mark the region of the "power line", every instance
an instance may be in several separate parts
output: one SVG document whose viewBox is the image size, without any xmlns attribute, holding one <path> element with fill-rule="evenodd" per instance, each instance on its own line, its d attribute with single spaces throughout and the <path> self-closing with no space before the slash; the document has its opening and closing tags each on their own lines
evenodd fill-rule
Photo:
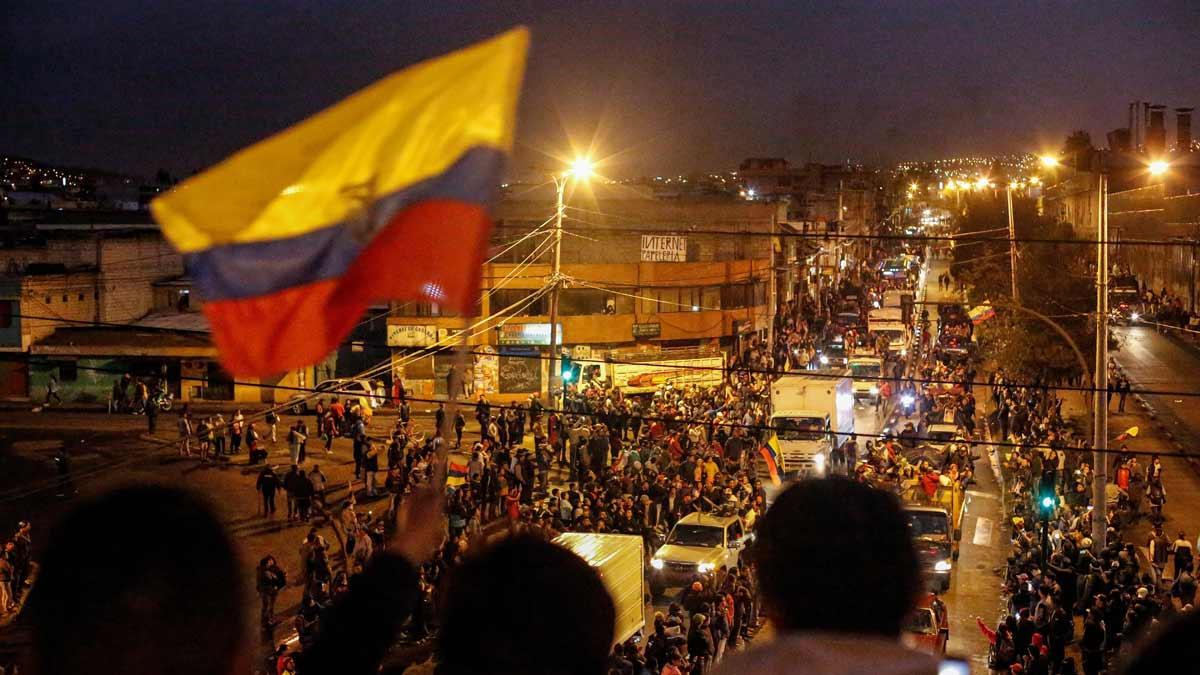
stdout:
<svg viewBox="0 0 1200 675">
<path fill-rule="evenodd" d="M 714 229 L 691 229 L 702 221 L 676 221 L 653 219 L 655 223 L 684 225 L 689 227 L 687 234 L 747 237 L 774 237 L 819 240 L 893 240 L 917 243 L 933 241 L 960 242 L 995 242 L 1008 244 L 1011 240 L 1020 243 L 1092 245 L 1100 244 L 1172 247 L 1191 246 L 1191 242 L 1172 240 L 1131 239 L 1105 240 L 1074 238 L 1024 237 L 988 237 L 974 236 L 970 233 L 954 235 L 855 234 L 828 232 L 746 231 Z M 567 215 L 567 219 L 589 226 L 588 231 L 636 234 L 661 234 L 667 228 L 631 227 L 620 227 L 603 224 Z M 630 221 L 642 221 L 634 218 L 623 218 Z M 607 217 L 612 215 L 594 212 Z"/>
<path fill-rule="evenodd" d="M 835 374 L 829 372 L 802 370 L 759 369 L 734 366 L 727 368 L 699 365 L 672 365 L 673 370 L 730 370 L 774 377 L 800 375 L 828 380 L 839 380 L 843 377 L 850 377 L 854 380 L 885 382 L 895 381 L 895 377 Z M 1069 384 L 1045 384 L 1033 382 L 1003 382 L 1004 386 L 1058 390 L 1056 392 L 1079 392 L 1093 394 L 1101 390 L 1095 387 L 1073 386 Z M 1200 392 L 1184 392 L 1180 390 L 1135 388 L 1129 390 L 1129 394 L 1160 396 L 1180 396 L 1184 398 L 1195 398 Z M 912 377 L 907 380 L 928 384 L 949 384 L 953 386 L 968 384 L 973 387 L 993 387 L 995 383 L 983 381 L 939 380 L 927 380 L 923 377 Z M 415 348 L 416 352 L 408 352 L 405 357 L 421 358 L 437 353 L 449 345 L 442 344 Z M 582 363 L 612 363 L 651 366 L 661 366 L 661 362 L 630 362 L 626 359 L 607 362 L 597 359 L 574 359 Z M 71 319 L 24 315 L 13 315 L 55 322 L 94 325 L 95 322 Z M 499 354 L 506 358 L 553 360 L 541 354 Z M 151 330 L 161 330 L 167 333 L 206 334 L 202 331 L 168 328 L 147 328 Z M 534 293 L 512 305 L 529 305 L 546 288 Z M 391 348 L 391 345 L 355 340 L 355 344 L 374 347 Z M 120 323 L 100 323 L 120 328 L 143 329 L 137 325 Z M 931 300 L 914 300 L 913 305 L 945 305 Z M 477 356 L 495 356 L 490 352 L 468 350 L 467 353 Z M 501 315 L 493 312 L 493 317 Z"/>
<path fill-rule="evenodd" d="M 760 424 L 748 424 L 729 421 L 717 422 L 713 419 L 697 418 L 680 418 L 646 415 L 640 415 L 642 421 L 657 421 L 673 424 L 696 425 L 714 425 L 720 427 L 772 432 L 787 431 L 787 428 Z M 319 390 L 310 388 L 234 381 L 235 385 L 326 395 L 339 394 L 357 394 L 360 392 L 343 389 Z M 1154 450 L 1132 450 L 1108 447 L 1097 450 L 1102 453 L 1194 457 L 1200 458 L 1200 453 L 1158 451 Z M 1030 449 L 1079 450 L 1068 446 L 1054 446 L 1046 444 L 1034 444 L 1005 441 L 987 441 L 987 445 Z M 585 412 L 543 407 L 544 412 L 580 417 L 599 418 L 607 416 L 606 412 Z M 896 439 L 896 435 L 888 433 L 862 433 L 855 431 L 854 436 L 861 437 L 887 439 Z M 434 404 L 447 402 L 443 399 L 406 396 L 406 400 Z M 492 404 L 490 408 L 505 410 L 527 410 L 522 406 L 515 404 Z M 115 373 L 124 373 L 118 369 L 79 366 L 81 370 Z M 186 377 L 180 379 L 201 380 L 206 378 Z M 177 439 L 166 445 L 178 445 Z M 290 405 L 282 407 L 285 411 Z M 976 443 L 983 441 L 970 441 Z"/>
</svg>

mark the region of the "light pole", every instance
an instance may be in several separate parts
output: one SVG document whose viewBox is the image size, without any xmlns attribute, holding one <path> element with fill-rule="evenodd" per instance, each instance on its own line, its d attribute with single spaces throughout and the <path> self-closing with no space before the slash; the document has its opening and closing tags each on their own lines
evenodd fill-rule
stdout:
<svg viewBox="0 0 1200 675">
<path fill-rule="evenodd" d="M 553 406 L 553 383 L 558 376 L 563 398 L 565 401 L 565 384 L 562 380 L 559 365 L 560 350 L 558 345 L 559 339 L 557 328 L 559 305 L 559 292 L 562 284 L 561 269 L 561 259 L 562 227 L 565 208 L 564 201 L 565 189 L 570 179 L 585 180 L 592 175 L 593 169 L 591 161 L 585 158 L 579 158 L 574 161 L 569 169 L 561 174 L 551 175 L 556 187 L 556 204 L 555 223 L 553 232 L 555 240 L 552 264 L 549 318 L 550 350 L 550 372 L 547 390 L 548 397 Z"/>
<path fill-rule="evenodd" d="M 1010 262 L 1011 294 L 1012 300 L 1019 305 L 1020 301 L 1017 280 L 1017 258 L 1015 224 L 1013 209 L 1013 205 L 1012 192 L 1013 186 L 1010 182 L 1006 187 Z"/>
<path fill-rule="evenodd" d="M 1092 538 L 1099 551 L 1107 547 L 1106 498 L 1108 426 L 1107 409 L 1108 372 L 1107 367 L 1108 327 L 1108 300 L 1107 291 L 1109 271 L 1108 264 L 1108 177 L 1102 166 L 1098 176 L 1098 214 L 1097 272 L 1096 351 L 1093 398 L 1095 421 Z"/>
</svg>

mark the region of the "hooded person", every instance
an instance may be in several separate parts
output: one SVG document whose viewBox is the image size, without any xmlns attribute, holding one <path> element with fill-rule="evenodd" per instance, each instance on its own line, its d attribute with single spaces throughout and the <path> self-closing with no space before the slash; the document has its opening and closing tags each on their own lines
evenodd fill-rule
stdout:
<svg viewBox="0 0 1200 675">
<path fill-rule="evenodd" d="M 939 663 L 933 657 L 905 647 L 899 640 L 904 619 L 913 608 L 920 588 L 920 570 L 904 513 L 893 495 L 843 478 L 801 481 L 783 492 L 761 519 L 754 549 L 750 553 L 756 562 L 764 611 L 778 629 L 776 639 L 732 656 L 728 655 L 714 672 L 718 675 L 733 675 L 738 673 L 828 675 L 936 675 Z"/>
</svg>

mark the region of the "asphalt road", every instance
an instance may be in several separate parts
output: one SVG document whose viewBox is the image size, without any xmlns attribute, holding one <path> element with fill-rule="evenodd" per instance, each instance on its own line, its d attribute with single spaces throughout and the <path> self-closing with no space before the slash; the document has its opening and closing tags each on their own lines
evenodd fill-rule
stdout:
<svg viewBox="0 0 1200 675">
<path fill-rule="evenodd" d="M 976 454 L 981 455 L 975 466 L 976 483 L 967 492 L 967 500 L 962 521 L 959 559 L 955 565 L 950 588 L 943 596 L 950 613 L 950 635 L 947 654 L 969 659 L 973 672 L 987 672 L 986 659 L 988 643 L 975 624 L 975 616 L 983 617 L 986 623 L 993 624 L 1005 605 L 999 592 L 1008 549 L 1008 532 L 1005 526 L 1001 488 L 998 479 L 998 462 L 992 446 L 982 443 L 976 446 Z M 946 271 L 948 266 L 945 260 L 928 260 L 922 299 L 927 302 L 949 302 L 962 301 L 957 293 L 940 290 L 937 281 L 938 275 Z M 980 405 L 978 429 L 986 429 L 983 422 L 986 411 L 981 407 L 990 397 L 976 391 L 976 398 Z M 936 310 L 930 306 L 931 330 L 936 330 Z"/>
<path fill-rule="evenodd" d="M 1193 464 L 1178 455 L 1181 450 L 1194 453 L 1200 450 L 1200 396 L 1161 395 L 1147 394 L 1142 396 L 1149 407 L 1145 410 L 1132 399 L 1127 401 L 1125 414 L 1117 412 L 1118 398 L 1114 396 L 1110 403 L 1110 437 L 1131 426 L 1137 424 L 1143 433 L 1127 442 L 1131 450 L 1159 451 L 1164 467 L 1163 481 L 1168 500 L 1163 512 L 1167 518 L 1166 530 L 1171 539 L 1181 530 L 1194 542 L 1200 531 L 1200 475 Z M 1130 379 L 1133 388 L 1200 393 L 1196 383 L 1200 368 L 1200 351 L 1184 346 L 1146 326 L 1114 328 L 1121 347 L 1110 356 Z M 1144 523 L 1128 536 L 1139 544 L 1144 544 L 1148 528 Z"/>
</svg>

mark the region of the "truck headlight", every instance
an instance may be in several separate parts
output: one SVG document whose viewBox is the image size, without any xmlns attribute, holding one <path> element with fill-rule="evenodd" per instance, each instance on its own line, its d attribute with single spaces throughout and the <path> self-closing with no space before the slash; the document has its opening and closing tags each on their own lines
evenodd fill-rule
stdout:
<svg viewBox="0 0 1200 675">
<path fill-rule="evenodd" d="M 904 405 L 911 405 L 915 403 L 915 398 L 911 395 L 906 395 L 901 396 L 901 403 Z"/>
<path fill-rule="evenodd" d="M 828 365 L 829 363 L 829 359 L 826 355 L 821 355 L 819 358 L 819 362 L 823 365 Z"/>
<path fill-rule="evenodd" d="M 947 572 L 951 571 L 952 567 L 952 562 L 949 560 L 941 560 L 936 563 L 934 567 L 935 572 Z"/>
<path fill-rule="evenodd" d="M 879 394 L 879 388 L 876 386 L 871 386 L 869 389 L 869 393 L 874 396 Z"/>
<path fill-rule="evenodd" d="M 815 468 L 819 473 L 823 473 L 825 469 L 826 460 L 825 456 L 821 454 L 816 454 L 813 459 Z"/>
<path fill-rule="evenodd" d="M 1131 321 L 1137 322 L 1140 318 L 1140 313 L 1135 311 L 1130 314 Z"/>
<path fill-rule="evenodd" d="M 710 563 L 700 563 L 697 568 L 698 572 L 702 574 L 706 574 L 712 572 L 715 568 L 714 564 Z"/>
<path fill-rule="evenodd" d="M 902 347 L 899 351 L 900 356 L 903 357 L 907 355 L 907 349 Z"/>
<path fill-rule="evenodd" d="M 651 567 L 657 570 L 660 570 L 664 568 L 664 560 L 656 558 L 652 558 L 650 562 Z"/>
</svg>

